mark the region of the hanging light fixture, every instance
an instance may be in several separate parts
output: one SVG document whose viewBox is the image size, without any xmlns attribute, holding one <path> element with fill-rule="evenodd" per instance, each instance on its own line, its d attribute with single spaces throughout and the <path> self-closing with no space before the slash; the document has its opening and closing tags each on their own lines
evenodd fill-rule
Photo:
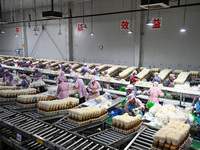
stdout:
<svg viewBox="0 0 200 150">
<path fill-rule="evenodd" d="M 84 18 L 84 0 L 83 1 L 83 21 L 82 28 L 85 29 L 87 28 L 87 26 L 84 21 L 85 21 Z"/>
<path fill-rule="evenodd" d="M 93 27 L 93 16 L 91 16 L 91 31 L 90 35 L 93 36 L 94 36 Z M 92 0 L 91 1 L 91 15 L 93 14 L 93 10 L 92 7 L 93 9 L 93 4 Z"/>
<path fill-rule="evenodd" d="M 154 24 L 149 18 L 149 10 L 150 0 L 148 0 L 148 18 L 146 24 L 146 25 L 151 26 L 155 25 Z"/>
<path fill-rule="evenodd" d="M 34 27 L 35 34 L 33 35 L 38 36 L 37 31 L 39 31 L 39 29 L 37 25 L 37 17 L 36 10 L 37 12 L 36 5 L 36 0 L 34 0 L 34 4 L 35 18 L 35 29 Z"/>
<path fill-rule="evenodd" d="M 131 12 L 131 16 L 130 21 L 131 19 L 130 24 L 130 31 L 129 29 L 128 33 L 131 34 L 133 33 L 132 28 L 132 12 Z M 133 9 L 133 0 L 131 0 L 131 11 Z"/>
<path fill-rule="evenodd" d="M 58 35 L 62 35 L 61 29 L 60 18 L 59 20 L 59 31 Z"/>
<path fill-rule="evenodd" d="M 180 32 L 185 32 L 186 31 L 185 27 L 185 23 L 186 11 L 186 7 L 187 6 L 185 6 L 184 11 L 183 22 L 183 26 L 180 30 Z M 186 5 L 187 2 L 187 0 L 185 0 L 185 4 Z"/>
</svg>

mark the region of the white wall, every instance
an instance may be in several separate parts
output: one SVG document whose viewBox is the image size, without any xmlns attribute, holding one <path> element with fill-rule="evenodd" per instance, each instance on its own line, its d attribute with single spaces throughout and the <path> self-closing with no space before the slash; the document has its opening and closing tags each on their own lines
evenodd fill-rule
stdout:
<svg viewBox="0 0 200 150">
<path fill-rule="evenodd" d="M 80 61 L 115 64 L 130 65 L 134 65 L 134 34 L 130 34 L 126 31 L 120 31 L 120 21 L 124 19 L 130 20 L 130 12 L 125 14 L 118 14 L 110 16 L 102 16 L 94 17 L 94 27 L 93 31 L 95 36 L 90 36 L 91 28 L 91 24 L 90 22 L 91 18 L 85 18 L 85 23 L 87 24 L 88 28 L 81 32 L 77 30 L 77 24 L 82 22 L 82 18 L 76 19 L 73 20 L 73 38 L 74 56 L 74 60 Z M 130 10 L 130 3 L 126 3 L 122 0 L 119 0 L 117 4 L 116 1 L 112 0 L 107 1 L 105 0 L 99 1 L 94 1 L 93 6 L 93 14 L 103 13 L 107 12 L 114 11 Z M 82 14 L 82 10 L 77 8 L 82 8 L 82 3 L 73 7 L 73 13 L 78 14 Z M 85 15 L 90 14 L 90 4 L 88 1 L 85 5 Z M 99 47 L 101 45 L 103 46 L 103 50 L 100 50 Z"/>
<path fill-rule="evenodd" d="M 200 6 L 195 6 L 193 7 L 188 7 L 186 17 L 186 26 L 187 30 L 184 34 L 179 32 L 182 25 L 183 13 L 183 8 L 169 9 L 160 11 L 160 15 L 163 19 L 163 28 L 157 31 L 149 29 L 145 24 L 146 20 L 147 12 L 143 12 L 142 16 L 145 16 L 142 20 L 143 28 L 141 59 L 141 65 L 144 66 L 158 67 L 162 69 L 167 68 L 189 70 L 200 70 L 199 57 L 200 53 L 199 49 L 200 45 L 199 39 L 200 35 L 200 30 L 199 26 L 200 22 Z M 99 63 L 105 63 L 126 65 L 130 66 L 135 64 L 134 57 L 135 59 L 135 47 L 136 43 L 135 30 L 131 35 L 124 31 L 120 31 L 120 20 L 125 19 L 130 19 L 130 13 L 125 14 L 119 14 L 107 16 L 102 16 L 94 17 L 94 31 L 95 35 L 92 37 L 90 36 L 91 26 L 90 18 L 85 18 L 85 22 L 89 28 L 82 32 L 77 31 L 77 23 L 82 23 L 82 18 L 72 19 L 73 36 L 73 48 L 74 54 L 73 56 L 75 61 L 81 61 Z M 31 29 L 26 22 L 27 39 L 28 47 L 26 47 L 28 51 L 28 55 L 36 58 L 63 59 L 69 59 L 69 53 L 68 20 L 61 20 L 61 28 L 63 35 L 59 36 L 58 33 L 58 21 L 47 21 L 46 28 L 55 43 L 53 43 L 46 31 L 42 31 L 41 23 L 37 22 L 40 29 L 38 36 L 34 36 L 34 23 L 31 23 Z M 93 14 L 117 11 L 130 10 L 130 0 L 94 0 Z M 11 54 L 14 49 L 19 45 L 21 46 L 20 40 L 14 37 L 15 27 L 20 25 L 5 25 L 6 34 L 0 34 L 0 53 L 7 53 Z M 75 3 L 72 7 L 72 16 L 82 15 L 82 3 Z M 85 2 L 85 15 L 90 14 L 90 2 Z M 28 20 L 28 14 L 32 13 L 32 19 L 34 19 L 33 11 L 28 9 L 25 13 L 25 19 Z M 158 11 L 150 11 L 150 17 L 158 17 Z M 136 19 L 135 13 L 133 13 L 133 29 L 136 30 L 135 28 L 137 20 Z M 37 14 L 41 20 L 41 10 L 37 10 Z M 99 50 L 99 45 L 103 45 L 103 51 Z M 196 2 L 200 2 L 200 0 L 193 0 L 192 3 Z M 64 6 L 64 10 L 66 11 L 68 7 Z M 20 15 L 18 15 L 18 20 L 20 20 Z M 181 4 L 185 3 L 181 0 Z M 61 53 L 57 50 L 57 46 Z M 176 2 L 171 4 L 176 5 Z"/>
<path fill-rule="evenodd" d="M 159 15 L 162 16 L 163 21 L 163 25 L 161 30 L 152 30 L 144 24 L 144 28 L 142 55 L 142 66 L 153 67 L 158 67 L 164 69 L 164 68 L 181 69 L 186 71 L 189 70 L 200 70 L 200 65 L 199 61 L 200 49 L 199 50 L 200 44 L 199 40 L 200 38 L 200 30 L 199 26 L 200 22 L 200 6 L 191 7 L 186 9 L 186 22 L 185 27 L 187 31 L 185 33 L 181 33 L 180 30 L 183 25 L 183 12 L 184 8 L 180 8 L 167 10 L 162 10 Z M 158 11 L 149 12 L 151 17 L 158 17 Z M 147 20 L 144 18 L 144 22 Z"/>
</svg>

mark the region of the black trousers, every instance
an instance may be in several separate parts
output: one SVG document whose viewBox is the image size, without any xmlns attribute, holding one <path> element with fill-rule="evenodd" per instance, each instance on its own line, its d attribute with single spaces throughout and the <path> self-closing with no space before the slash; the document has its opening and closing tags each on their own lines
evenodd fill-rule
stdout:
<svg viewBox="0 0 200 150">
<path fill-rule="evenodd" d="M 85 102 L 85 97 L 81 97 L 83 98 L 79 98 L 79 104 L 81 104 Z"/>
</svg>

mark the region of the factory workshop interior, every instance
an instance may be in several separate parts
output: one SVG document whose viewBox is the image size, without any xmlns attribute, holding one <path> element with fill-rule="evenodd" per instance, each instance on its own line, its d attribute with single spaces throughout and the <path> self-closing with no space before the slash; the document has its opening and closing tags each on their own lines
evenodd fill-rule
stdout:
<svg viewBox="0 0 200 150">
<path fill-rule="evenodd" d="M 200 0 L 0 0 L 0 150 L 196 150 L 200 149 L 200 55 Z"/>
</svg>

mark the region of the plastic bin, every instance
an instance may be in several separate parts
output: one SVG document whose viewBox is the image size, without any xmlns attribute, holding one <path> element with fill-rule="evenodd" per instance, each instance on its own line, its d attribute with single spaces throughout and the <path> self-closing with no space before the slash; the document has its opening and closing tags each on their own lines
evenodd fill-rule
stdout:
<svg viewBox="0 0 200 150">
<path fill-rule="evenodd" d="M 122 110 L 118 108 L 114 108 L 116 107 L 109 109 L 108 112 L 108 116 L 109 114 L 111 118 L 112 118 L 118 115 L 122 115 L 123 114 L 123 110 Z M 114 113 L 110 113 L 113 111 L 114 111 Z"/>
<path fill-rule="evenodd" d="M 200 141 L 194 140 L 193 139 L 191 146 L 192 147 L 198 149 L 200 149 Z"/>
</svg>

